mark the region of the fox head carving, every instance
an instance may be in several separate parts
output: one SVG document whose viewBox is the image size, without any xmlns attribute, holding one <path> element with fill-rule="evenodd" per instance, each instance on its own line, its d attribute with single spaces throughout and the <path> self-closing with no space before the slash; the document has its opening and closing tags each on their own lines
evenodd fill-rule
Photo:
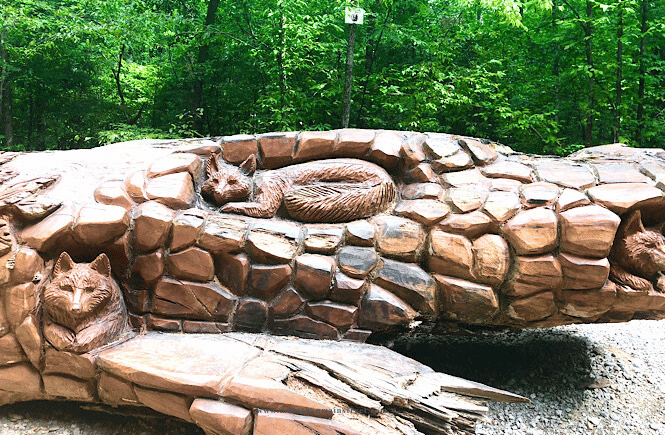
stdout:
<svg viewBox="0 0 665 435">
<path fill-rule="evenodd" d="M 645 278 L 652 276 L 657 272 L 661 272 L 665 271 L 665 237 L 662 232 L 645 229 L 642 222 L 640 210 L 631 214 L 628 218 L 621 226 L 618 231 L 617 237 L 619 241 L 618 247 L 620 252 L 615 251 L 615 255 L 620 256 L 625 256 L 623 260 L 624 266 L 633 272 Z"/>
<path fill-rule="evenodd" d="M 109 259 L 105 254 L 100 254 L 91 264 L 80 264 L 74 263 L 69 255 L 63 252 L 55 264 L 53 271 L 54 278 L 44 291 L 44 310 L 60 323 L 74 330 L 84 321 L 95 316 L 107 306 L 114 296 L 114 289 L 111 283 L 111 269 Z"/>
<path fill-rule="evenodd" d="M 207 179 L 201 189 L 202 196 L 207 200 L 219 205 L 223 205 L 229 202 L 241 201 L 247 199 L 251 193 L 253 184 L 252 177 L 256 170 L 257 164 L 255 155 L 250 155 L 239 167 L 219 162 L 215 156 L 211 157 L 206 165 Z"/>
<path fill-rule="evenodd" d="M 45 339 L 56 349 L 80 353 L 87 352 L 95 348 L 112 342 L 128 330 L 128 318 L 121 291 L 112 276 L 109 258 L 103 252 L 91 263 L 75 263 L 67 253 L 63 252 L 53 267 L 52 280 L 45 286 L 43 294 L 43 331 Z"/>
</svg>

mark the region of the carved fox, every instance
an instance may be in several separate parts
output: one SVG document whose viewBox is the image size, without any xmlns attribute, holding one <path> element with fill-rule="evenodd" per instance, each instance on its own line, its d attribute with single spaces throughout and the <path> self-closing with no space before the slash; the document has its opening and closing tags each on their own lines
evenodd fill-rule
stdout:
<svg viewBox="0 0 665 435">
<path fill-rule="evenodd" d="M 238 167 L 220 162 L 212 156 L 206 166 L 208 178 L 201 188 L 202 197 L 222 207 L 220 211 L 262 218 L 273 217 L 283 203 L 289 215 L 295 219 L 308 222 L 342 222 L 371 216 L 386 210 L 397 195 L 395 185 L 389 174 L 382 168 L 372 163 L 354 159 L 338 159 L 322 160 L 293 165 L 256 174 L 256 158 L 253 154 Z M 253 192 L 253 201 L 244 203 L 251 197 Z"/>
<path fill-rule="evenodd" d="M 57 349 L 80 353 L 86 352 L 114 341 L 126 330 L 128 323 L 127 313 L 119 287 L 112 278 L 109 258 L 104 254 L 100 254 L 91 264 L 75 264 L 67 253 L 63 252 L 55 264 L 53 271 L 54 279 L 45 287 L 43 300 L 44 320 L 44 338 Z"/>
<path fill-rule="evenodd" d="M 639 291 L 649 291 L 654 289 L 653 282 L 657 283 L 656 287 L 657 291 L 664 291 L 665 278 L 661 272 L 665 272 L 665 237 L 661 232 L 646 230 L 643 225 L 640 210 L 631 214 L 619 227 L 610 256 L 611 260 L 610 278 L 617 283 L 625 285 Z"/>
</svg>

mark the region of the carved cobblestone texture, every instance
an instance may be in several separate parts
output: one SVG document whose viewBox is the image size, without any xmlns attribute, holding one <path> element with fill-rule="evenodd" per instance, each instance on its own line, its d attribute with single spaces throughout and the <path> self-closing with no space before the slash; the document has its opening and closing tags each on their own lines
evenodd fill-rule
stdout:
<svg viewBox="0 0 665 435">
<path fill-rule="evenodd" d="M 322 427 L 342 433 L 355 433 L 326 422 L 332 416 L 293 412 L 291 408 L 324 406 L 293 395 L 298 391 L 293 375 L 257 382 L 255 374 L 224 379 L 203 376 L 175 380 L 132 371 L 134 362 L 118 357 L 86 353 L 89 349 L 65 348 L 66 334 L 58 338 L 44 329 L 42 300 L 57 259 L 65 252 L 77 263 L 88 263 L 104 253 L 127 303 L 127 321 L 135 328 L 184 333 L 267 332 L 311 338 L 363 341 L 374 335 L 378 339 L 415 329 L 445 331 L 460 324 L 478 327 L 540 327 L 579 322 L 604 322 L 665 317 L 665 242 L 664 153 L 660 150 L 634 150 L 616 145 L 584 150 L 566 159 L 523 155 L 481 140 L 450 135 L 348 129 L 328 132 L 295 132 L 223 137 L 216 140 L 186 141 L 120 173 L 95 174 L 97 182 L 79 181 L 75 195 L 67 200 L 55 177 L 38 177 L 30 171 L 30 156 L 19 154 L 2 165 L 20 175 L 7 178 L 0 188 L 0 347 L 0 403 L 16 400 L 15 392 L 31 398 L 66 397 L 117 404 L 139 404 L 211 428 L 225 427 L 228 433 L 260 433 L 260 428 L 299 422 L 302 433 L 315 433 Z M 218 184 L 219 196 L 202 195 L 203 185 L 226 170 L 242 172 L 250 192 L 221 203 L 226 187 Z M 248 355 L 266 351 L 266 347 L 252 342 L 242 349 Z M 267 403 L 255 400 L 274 386 L 276 395 Z M 353 192 L 346 200 L 332 201 L 330 194 Z M 256 409 L 279 411 L 271 418 L 255 413 Z M 270 182 L 279 187 L 277 195 L 267 194 Z M 75 175 L 63 169 L 63 186 Z M 325 168 L 345 174 L 326 178 Z M 150 365 L 154 359 L 138 356 L 136 361 Z M 366 405 L 381 395 L 358 398 Z M 326 391 L 348 388 L 331 382 Z M 102 370 L 90 377 L 90 363 Z M 321 368 L 307 366 L 311 378 Z M 57 174 L 59 161 L 56 153 L 52 163 Z M 175 366 L 164 369 L 181 373 Z"/>
<path fill-rule="evenodd" d="M 157 158 L 121 181 L 102 182 L 93 194 L 98 204 L 87 202 L 64 206 L 38 222 L 23 226 L 19 239 L 47 259 L 62 249 L 87 260 L 90 250 L 111 254 L 113 264 L 126 264 L 126 270 L 113 270 L 122 282 L 130 307 L 143 307 L 138 322 L 183 330 L 179 317 L 202 319 L 200 304 L 179 304 L 167 310 L 157 284 L 162 279 L 218 285 L 244 307 L 276 306 L 280 317 L 289 312 L 296 318 L 314 316 L 303 303 L 353 303 L 357 312 L 354 322 L 364 318 L 362 300 L 373 284 L 395 298 L 380 298 L 387 308 L 393 299 L 398 312 L 405 304 L 427 323 L 447 323 L 457 315 L 438 308 L 450 293 L 451 285 L 436 284 L 433 291 L 410 293 L 409 270 L 416 268 L 425 275 L 455 278 L 491 288 L 501 312 L 486 321 L 487 326 L 528 326 L 531 318 L 542 321 L 542 303 L 533 315 L 516 315 L 531 306 L 521 301 L 543 292 L 554 292 L 552 315 L 559 313 L 575 299 L 570 291 L 600 291 L 608 278 L 637 291 L 653 290 L 655 301 L 661 297 L 656 268 L 648 268 L 648 277 L 614 257 L 624 255 L 613 248 L 619 224 L 636 210 L 646 210 L 651 226 L 665 220 L 663 193 L 653 179 L 665 166 L 661 152 L 645 150 L 640 154 L 623 153 L 623 163 L 608 159 L 613 151 L 605 146 L 564 160 L 500 152 L 484 141 L 443 134 L 421 134 L 384 131 L 343 130 L 327 132 L 277 133 L 228 137 Z M 357 220 L 350 204 L 348 222 L 337 224 L 316 223 L 321 212 L 297 212 L 298 219 L 313 223 L 293 222 L 281 201 L 305 185 L 313 199 L 325 203 L 327 193 L 347 184 L 360 174 L 325 178 L 323 172 L 333 172 L 346 165 L 390 175 L 398 191 L 396 200 L 372 210 L 372 195 L 363 202 L 376 216 Z M 200 196 L 206 162 L 216 168 L 208 177 L 239 165 L 247 168 L 251 159 L 251 169 L 246 176 L 258 196 L 234 199 L 220 206 Z M 651 299 L 618 299 L 611 306 L 641 317 L 661 317 Z M 254 209 L 271 200 L 262 188 L 270 182 L 289 186 L 280 190 L 274 219 L 255 217 Z M 272 309 L 265 309 L 263 326 L 271 330 L 276 317 Z M 419 179 L 414 173 L 430 166 L 435 178 Z M 399 276 L 389 272 L 395 261 L 403 263 Z M 346 214 L 344 202 L 334 206 L 336 216 Z M 237 312 L 225 315 L 233 329 Z M 409 314 L 403 321 L 394 324 L 410 324 Z"/>
<path fill-rule="evenodd" d="M 113 254 L 125 251 L 127 270 L 113 270 L 122 282 L 130 308 L 141 307 L 139 323 L 168 325 L 182 331 L 179 317 L 205 320 L 199 304 L 181 302 L 167 310 L 161 284 L 162 279 L 218 285 L 229 295 L 240 298 L 242 322 L 249 307 L 276 306 L 280 315 L 313 316 L 303 303 L 353 303 L 358 311 L 355 322 L 364 318 L 362 301 L 372 284 L 393 295 L 398 312 L 405 303 L 427 322 L 446 323 L 456 314 L 438 309 L 453 287 L 436 283 L 425 297 L 409 283 L 409 270 L 415 268 L 425 274 L 447 276 L 490 288 L 503 312 L 486 321 L 488 327 L 499 324 L 524 326 L 540 315 L 514 315 L 530 308 L 520 300 L 546 291 L 553 292 L 553 316 L 567 306 L 572 291 L 602 290 L 608 277 L 632 275 L 640 292 L 648 281 L 657 301 L 660 294 L 655 269 L 644 276 L 609 255 L 620 222 L 634 210 L 658 211 L 664 202 L 661 189 L 649 177 L 665 166 L 658 151 L 646 151 L 623 162 L 607 161 L 608 151 L 557 159 L 499 152 L 483 141 L 443 134 L 417 134 L 382 131 L 345 130 L 328 132 L 274 133 L 258 136 L 234 136 L 158 158 L 120 181 L 102 182 L 92 195 L 99 202 L 68 205 L 22 230 L 19 238 L 48 260 L 60 247 L 85 260 L 91 250 Z M 299 183 L 314 183 L 309 192 L 316 195 L 318 182 L 333 189 L 350 181 L 346 178 L 322 179 L 320 160 L 388 171 L 400 193 L 385 212 L 366 220 L 330 225 L 316 222 L 319 212 L 297 214 L 299 220 L 314 221 L 310 224 L 283 221 L 291 216 L 280 207 L 272 220 L 253 217 L 248 208 L 222 206 L 222 211 L 232 211 L 236 216 L 218 212 L 217 205 L 200 196 L 206 162 L 213 163 L 217 170 L 240 164 L 245 167 L 249 158 L 256 173 L 246 175 L 256 187 L 285 176 L 291 189 L 299 190 Z M 647 298 L 641 308 L 637 298 L 625 303 L 641 317 L 661 317 Z M 435 178 L 416 179 L 414 170 L 431 166 Z M 266 307 L 266 320 L 257 323 L 271 329 L 276 316 Z M 403 263 L 399 274 L 389 273 L 395 261 Z M 651 225 L 660 223 L 659 215 L 650 212 Z M 225 315 L 233 328 L 237 312 Z M 268 201 L 259 196 L 238 201 Z M 299 164 L 296 174 L 289 172 L 293 162 Z M 336 213 L 344 215 L 344 206 L 336 205 Z M 617 310 L 627 310 L 617 298 Z M 285 202 L 291 191 L 281 190 Z M 329 171 L 338 170 L 331 162 Z"/>
</svg>

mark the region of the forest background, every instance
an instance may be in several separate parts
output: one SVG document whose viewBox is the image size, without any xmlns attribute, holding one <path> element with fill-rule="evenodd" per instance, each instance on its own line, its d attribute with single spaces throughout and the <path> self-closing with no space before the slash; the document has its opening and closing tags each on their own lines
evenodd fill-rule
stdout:
<svg viewBox="0 0 665 435">
<path fill-rule="evenodd" d="M 637 146 L 665 148 L 665 0 L 363 0 L 359 3 L 335 0 L 2 0 L 0 7 L 0 145 L 1 149 L 34 150 L 88 147 L 131 139 L 206 136 L 275 131 L 333 129 L 341 126 L 345 66 L 349 25 L 344 23 L 344 8 L 358 5 L 366 10 L 364 25 L 357 25 L 350 127 L 445 132 L 488 138 L 525 152 L 566 154 L 582 147 L 615 142 Z"/>
</svg>

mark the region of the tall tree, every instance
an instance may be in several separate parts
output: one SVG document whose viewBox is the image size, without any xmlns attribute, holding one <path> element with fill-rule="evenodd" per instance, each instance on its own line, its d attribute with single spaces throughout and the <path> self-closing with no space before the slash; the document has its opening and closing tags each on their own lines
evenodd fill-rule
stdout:
<svg viewBox="0 0 665 435">
<path fill-rule="evenodd" d="M 212 32 L 216 22 L 216 18 L 220 3 L 220 0 L 208 0 L 202 39 L 198 52 L 197 62 L 198 74 L 195 78 L 192 101 L 192 113 L 195 120 L 194 129 L 199 132 L 203 131 L 203 116 L 200 115 L 202 109 L 204 109 L 203 104 L 204 80 L 206 69 L 210 54 L 210 33 Z"/>
<path fill-rule="evenodd" d="M 349 24 L 349 34 L 347 46 L 347 51 L 345 73 L 345 81 L 343 97 L 342 128 L 348 128 L 349 123 L 351 100 L 351 96 L 353 80 L 353 68 L 354 52 L 356 29 L 356 24 Z"/>
<path fill-rule="evenodd" d="M 639 67 L 638 92 L 636 114 L 637 127 L 636 136 L 636 141 L 640 146 L 644 146 L 644 119 L 645 103 L 646 73 L 647 58 L 646 60 L 646 47 L 648 26 L 649 0 L 641 0 L 639 55 L 638 59 Z"/>
<path fill-rule="evenodd" d="M 616 75 L 615 93 L 616 97 L 614 105 L 615 118 L 613 136 L 613 141 L 618 143 L 621 132 L 621 123 L 623 75 L 623 43 L 624 23 L 623 19 L 624 11 L 624 0 L 618 0 L 617 11 L 618 15 L 617 30 Z"/>
<path fill-rule="evenodd" d="M 595 72 L 592 43 L 593 39 L 593 4 L 592 0 L 586 0 L 586 19 L 583 24 L 585 48 L 586 60 L 588 70 L 587 87 L 587 92 L 588 106 L 586 112 L 586 120 L 584 134 L 584 141 L 585 145 L 590 146 L 593 141 L 593 126 L 595 106 Z"/>
<path fill-rule="evenodd" d="M 4 141 L 3 145 L 8 148 L 12 148 L 14 144 L 13 129 L 13 85 L 8 71 L 9 61 L 8 55 L 5 46 L 5 41 L 7 37 L 6 29 L 2 28 L 0 31 L 0 61 L 1 65 L 0 72 L 0 111 L 2 114 L 2 119 L 4 135 Z"/>
</svg>

